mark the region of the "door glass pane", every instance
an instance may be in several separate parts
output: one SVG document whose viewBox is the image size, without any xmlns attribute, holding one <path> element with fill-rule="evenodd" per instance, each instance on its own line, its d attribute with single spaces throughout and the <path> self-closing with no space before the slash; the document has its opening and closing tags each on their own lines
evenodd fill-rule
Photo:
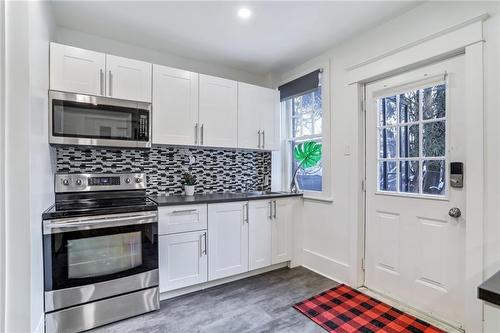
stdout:
<svg viewBox="0 0 500 333">
<path fill-rule="evenodd" d="M 379 130 L 379 154 L 380 158 L 396 158 L 396 127 L 391 127 L 389 128 L 384 128 Z"/>
<path fill-rule="evenodd" d="M 444 120 L 437 122 L 423 123 L 423 155 L 426 157 L 438 157 L 445 156 L 446 125 Z"/>
<path fill-rule="evenodd" d="M 384 161 L 379 163 L 379 189 L 383 191 L 397 191 L 397 166 L 396 161 Z"/>
<path fill-rule="evenodd" d="M 400 127 L 400 157 L 419 157 L 419 125 L 413 125 L 411 126 L 404 126 Z"/>
<path fill-rule="evenodd" d="M 423 107 L 422 111 L 424 120 L 442 118 L 446 116 L 446 85 L 444 84 L 439 85 L 423 89 Z"/>
<path fill-rule="evenodd" d="M 94 277 L 111 274 L 134 268 L 142 265 L 142 254 L 141 231 L 103 236 L 68 240 L 67 244 L 68 266 L 68 278 L 83 278 Z"/>
<path fill-rule="evenodd" d="M 400 191 L 402 192 L 415 193 L 419 193 L 419 161 L 400 161 Z"/>
<path fill-rule="evenodd" d="M 426 194 L 441 195 L 445 194 L 445 183 L 446 179 L 445 170 L 445 160 L 427 160 L 423 162 L 423 193 Z"/>
<path fill-rule="evenodd" d="M 393 97 L 388 97 L 380 99 L 378 104 L 379 123 L 381 126 L 390 125 L 394 125 L 397 123 L 396 102 L 396 96 L 391 96 Z"/>
<path fill-rule="evenodd" d="M 415 122 L 419 120 L 419 90 L 407 92 L 400 94 L 400 123 Z"/>
</svg>

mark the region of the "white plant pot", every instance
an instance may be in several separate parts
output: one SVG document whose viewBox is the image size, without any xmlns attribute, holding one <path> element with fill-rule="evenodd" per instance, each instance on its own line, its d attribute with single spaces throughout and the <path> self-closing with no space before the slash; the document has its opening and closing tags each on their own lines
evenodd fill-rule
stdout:
<svg viewBox="0 0 500 333">
<path fill-rule="evenodd" d="M 184 185 L 185 195 L 188 196 L 192 196 L 194 195 L 195 187 L 194 185 Z"/>
</svg>

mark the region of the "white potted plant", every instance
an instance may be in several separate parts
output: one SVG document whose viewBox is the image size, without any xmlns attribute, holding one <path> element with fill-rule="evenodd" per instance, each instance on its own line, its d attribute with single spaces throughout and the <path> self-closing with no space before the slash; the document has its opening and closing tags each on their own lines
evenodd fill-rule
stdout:
<svg viewBox="0 0 500 333">
<path fill-rule="evenodd" d="M 183 182 L 185 194 L 187 196 L 193 196 L 195 191 L 195 186 L 197 182 L 196 176 L 191 173 L 192 172 L 188 170 L 183 173 Z"/>
</svg>

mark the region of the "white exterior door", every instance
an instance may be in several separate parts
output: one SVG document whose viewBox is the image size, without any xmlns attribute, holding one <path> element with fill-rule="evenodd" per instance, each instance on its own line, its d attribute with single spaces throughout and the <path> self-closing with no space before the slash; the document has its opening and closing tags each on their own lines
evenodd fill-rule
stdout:
<svg viewBox="0 0 500 333">
<path fill-rule="evenodd" d="M 105 87 L 105 54 L 55 43 L 50 43 L 50 89 L 54 90 L 93 95 L 104 95 Z"/>
<path fill-rule="evenodd" d="M 249 269 L 252 270 L 272 265 L 271 264 L 271 245 L 272 239 L 271 235 L 272 231 L 272 201 L 263 200 L 249 201 Z"/>
<path fill-rule="evenodd" d="M 293 199 L 278 199 L 273 201 L 272 230 L 272 264 L 275 264 L 291 260 L 292 244 L 292 231 L 293 207 L 295 200 Z"/>
<path fill-rule="evenodd" d="M 107 72 L 106 79 L 106 95 L 110 97 L 129 100 L 151 102 L 152 64 L 146 62 L 110 55 L 106 55 L 106 68 Z"/>
<path fill-rule="evenodd" d="M 244 202 L 234 202 L 230 203 L 212 204 L 208 205 L 208 228 L 209 232 L 208 239 L 208 252 L 210 256 L 209 265 L 209 280 L 214 280 L 246 272 L 248 271 L 248 203 Z"/>
<path fill-rule="evenodd" d="M 198 231 L 196 232 L 191 232 L 167 235 L 163 235 L 159 237 L 159 242 L 160 292 L 164 292 L 196 284 L 206 282 L 207 280 L 207 231 Z"/>
<path fill-rule="evenodd" d="M 195 145 L 199 143 L 198 128 L 198 74 L 189 71 L 181 70 L 163 66 L 153 65 L 153 134 L 153 143 L 162 144 Z"/>
<path fill-rule="evenodd" d="M 237 143 L 237 126 L 238 122 L 237 117 L 237 82 L 221 78 L 200 74 L 199 77 L 199 109 L 200 131 L 200 144 L 205 146 L 220 147 L 236 147 Z"/>
<path fill-rule="evenodd" d="M 457 326 L 464 322 L 464 285 L 465 193 L 467 183 L 464 188 L 450 187 L 450 162 L 463 162 L 466 166 L 465 145 L 464 56 L 458 56 L 451 59 L 367 85 L 366 90 L 366 263 L 365 282 L 368 287 L 413 307 Z M 462 209 L 462 216 L 457 218 L 449 216 L 449 210 L 454 207 Z"/>
</svg>

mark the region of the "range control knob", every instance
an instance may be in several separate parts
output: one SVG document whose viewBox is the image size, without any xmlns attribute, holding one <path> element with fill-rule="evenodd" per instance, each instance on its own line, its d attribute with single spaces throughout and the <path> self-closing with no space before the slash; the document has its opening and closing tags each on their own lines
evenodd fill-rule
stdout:
<svg viewBox="0 0 500 333">
<path fill-rule="evenodd" d="M 131 181 L 131 179 L 127 177 L 125 180 L 125 183 L 129 184 Z"/>
<path fill-rule="evenodd" d="M 79 186 L 82 185 L 82 180 L 81 179 L 77 179 L 75 182 L 75 184 Z"/>
<path fill-rule="evenodd" d="M 143 181 L 142 178 L 136 178 L 135 181 L 137 183 L 141 183 Z"/>
<path fill-rule="evenodd" d="M 63 179 L 62 183 L 64 184 L 62 185 L 68 186 L 69 184 L 69 180 L 67 179 Z"/>
</svg>

